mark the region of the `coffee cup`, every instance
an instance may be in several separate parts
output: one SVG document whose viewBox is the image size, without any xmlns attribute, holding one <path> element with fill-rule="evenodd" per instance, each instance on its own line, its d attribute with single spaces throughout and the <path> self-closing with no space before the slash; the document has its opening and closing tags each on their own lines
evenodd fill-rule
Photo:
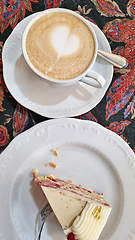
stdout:
<svg viewBox="0 0 135 240">
<path fill-rule="evenodd" d="M 91 69 L 96 60 L 98 48 L 97 38 L 93 29 L 87 20 L 77 13 L 71 10 L 60 8 L 53 8 L 41 12 L 34 17 L 27 25 L 24 31 L 22 39 L 22 49 L 24 57 L 26 61 L 29 66 L 36 74 L 49 83 L 63 86 L 67 86 L 75 83 L 81 81 L 91 85 L 98 88 L 102 88 L 105 83 L 105 79 L 99 74 Z"/>
</svg>

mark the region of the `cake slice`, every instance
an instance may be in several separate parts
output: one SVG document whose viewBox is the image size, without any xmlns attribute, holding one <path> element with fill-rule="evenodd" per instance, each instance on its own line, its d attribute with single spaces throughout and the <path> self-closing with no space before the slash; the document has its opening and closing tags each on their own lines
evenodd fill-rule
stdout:
<svg viewBox="0 0 135 240">
<path fill-rule="evenodd" d="M 66 181 L 59 179 L 55 178 L 52 174 L 46 176 L 36 177 L 39 173 L 37 169 L 30 173 L 34 180 L 35 184 L 40 186 L 52 208 L 54 213 L 56 216 L 64 232 L 68 239 L 87 240 L 97 240 L 103 229 L 110 214 L 112 208 L 111 207 L 104 198 L 104 195 L 87 188 L 73 184 L 71 181 Z"/>
</svg>

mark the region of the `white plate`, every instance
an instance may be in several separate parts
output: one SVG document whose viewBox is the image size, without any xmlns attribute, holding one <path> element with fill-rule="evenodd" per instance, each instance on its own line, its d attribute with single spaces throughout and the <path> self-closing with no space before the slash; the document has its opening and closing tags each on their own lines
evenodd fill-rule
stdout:
<svg viewBox="0 0 135 240">
<path fill-rule="evenodd" d="M 5 43 L 2 54 L 4 79 L 7 86 L 9 90 L 13 96 L 20 104 L 33 111 L 43 116 L 51 118 L 56 118 L 76 116 L 84 113 L 90 110 L 98 104 L 106 93 L 107 89 L 111 82 L 113 74 L 113 66 L 104 60 L 100 57 L 97 57 L 96 63 L 94 64 L 93 69 L 98 72 L 106 79 L 106 83 L 102 89 L 97 89 L 95 88 L 80 82 L 68 87 L 53 87 L 35 74 L 29 67 L 25 61 L 22 52 L 21 45 L 22 35 L 26 25 L 35 15 L 40 13 L 35 13 L 26 18 L 19 23 L 13 31 Z M 99 48 L 106 51 L 111 52 L 110 46 L 105 36 L 102 32 L 97 26 L 90 22 L 97 36 Z"/>
<path fill-rule="evenodd" d="M 42 208 L 46 201 L 44 196 L 39 187 L 34 185 L 30 173 L 36 167 L 42 174 L 54 174 L 56 177 L 67 180 L 71 180 L 75 183 L 88 187 L 105 194 L 105 198 L 112 205 L 112 211 L 108 221 L 100 237 L 100 240 L 110 239 L 111 240 L 129 240 L 135 237 L 135 172 L 135 156 L 133 152 L 126 142 L 117 135 L 111 131 L 94 122 L 75 119 L 64 118 L 49 120 L 38 124 L 15 138 L 4 151 L 0 156 L 0 191 L 1 195 L 0 200 L 1 211 L 0 218 L 0 239 L 9 240 L 10 238 L 16 240 L 35 240 L 35 224 L 38 213 Z M 55 218 L 51 216 L 44 228 L 43 235 L 43 239 L 52 240 L 64 240 L 65 238 L 60 227 Z M 49 162 L 53 162 L 59 165 L 57 169 L 44 166 Z M 59 155 L 56 156 L 49 150 L 58 148 Z"/>
</svg>

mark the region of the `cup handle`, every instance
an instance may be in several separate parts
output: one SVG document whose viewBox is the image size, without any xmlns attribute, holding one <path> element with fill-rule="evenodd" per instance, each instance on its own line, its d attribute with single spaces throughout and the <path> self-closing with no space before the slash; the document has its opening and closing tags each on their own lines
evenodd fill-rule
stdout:
<svg viewBox="0 0 135 240">
<path fill-rule="evenodd" d="M 85 77 L 84 77 L 79 81 L 81 81 L 87 84 L 97 88 L 102 88 L 104 85 L 106 81 L 105 81 L 104 77 L 103 77 L 99 74 L 93 70 L 90 70 Z"/>
</svg>

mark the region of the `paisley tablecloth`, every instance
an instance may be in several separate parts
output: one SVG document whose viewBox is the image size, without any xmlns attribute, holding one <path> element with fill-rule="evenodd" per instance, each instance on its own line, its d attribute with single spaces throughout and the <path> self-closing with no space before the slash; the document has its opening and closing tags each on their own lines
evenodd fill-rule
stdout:
<svg viewBox="0 0 135 240">
<path fill-rule="evenodd" d="M 103 32 L 107 38 L 114 53 L 119 54 L 127 58 L 128 62 L 128 66 L 123 69 L 114 68 L 114 73 L 112 81 L 102 101 L 93 109 L 80 116 L 75 117 L 80 119 L 94 121 L 109 129 L 117 134 L 126 141 L 135 153 L 135 62 L 135 0 L 1 0 L 0 3 L 0 152 L 2 152 L 11 141 L 19 134 L 36 124 L 47 119 L 27 109 L 18 103 L 9 92 L 4 82 L 3 76 L 2 55 L 2 49 L 7 38 L 19 22 L 29 15 L 46 9 L 58 7 L 70 9 L 77 12 L 85 18 L 97 25 Z"/>
</svg>

